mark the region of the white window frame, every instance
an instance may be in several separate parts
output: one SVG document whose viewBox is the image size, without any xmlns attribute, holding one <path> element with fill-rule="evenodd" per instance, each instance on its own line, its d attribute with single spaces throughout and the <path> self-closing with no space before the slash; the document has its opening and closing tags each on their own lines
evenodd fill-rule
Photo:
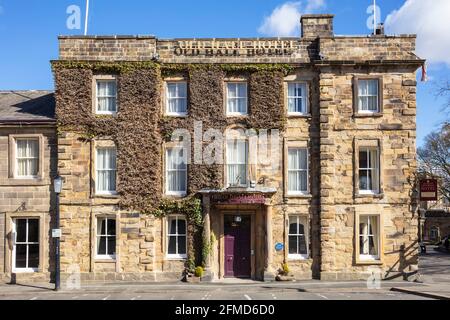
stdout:
<svg viewBox="0 0 450 320">
<path fill-rule="evenodd" d="M 117 226 L 118 220 L 114 217 L 101 216 L 97 216 L 96 219 L 96 226 L 95 233 L 96 231 L 95 252 L 95 256 L 97 260 L 116 260 L 117 252 Z M 115 242 L 116 246 L 114 249 L 114 254 L 112 255 L 107 254 L 101 255 L 103 254 L 98 254 L 98 247 L 99 241 L 101 237 L 105 237 L 106 239 L 105 247 L 105 251 L 108 252 L 108 238 L 115 238 Z M 115 220 L 116 225 L 115 226 L 114 235 L 108 235 L 108 220 Z M 105 220 L 105 234 L 103 235 L 99 235 L 98 232 L 98 228 L 100 220 Z"/>
<path fill-rule="evenodd" d="M 41 234 L 40 225 L 40 218 L 14 218 L 12 222 L 13 238 L 12 265 L 12 273 L 34 273 L 39 271 L 39 267 L 37 268 L 28 268 L 29 258 L 29 245 L 39 245 L 39 266 L 41 263 L 41 251 L 40 253 L 41 248 L 39 240 L 40 240 L 40 232 Z M 27 262 L 26 260 L 27 267 L 23 268 L 16 268 L 16 245 L 18 244 L 27 245 L 27 254 L 26 252 Z M 38 222 L 39 233 L 38 242 L 29 242 L 28 240 L 29 224 L 29 220 L 37 220 Z M 16 220 L 26 220 L 26 242 L 17 242 L 17 227 Z"/>
<path fill-rule="evenodd" d="M 41 146 L 40 139 L 38 138 L 15 138 L 14 145 L 15 143 L 15 168 L 14 177 L 17 179 L 35 179 L 39 178 L 39 173 L 41 169 L 40 167 L 41 165 L 41 158 L 40 160 L 41 150 L 40 151 Z M 36 175 L 24 176 L 19 175 L 19 162 L 18 141 L 30 141 L 30 140 L 34 141 L 37 143 L 38 151 L 38 155 L 37 157 L 33 157 L 21 158 L 19 159 L 35 159 L 37 162 L 37 171 Z"/>
<path fill-rule="evenodd" d="M 95 151 L 95 157 L 96 161 L 95 168 L 95 194 L 98 195 L 117 195 L 117 148 L 114 146 L 96 146 Z M 106 191 L 98 190 L 98 181 L 99 177 L 98 172 L 100 171 L 114 171 L 114 172 L 116 176 L 116 184 L 114 190 L 108 191 Z M 107 168 L 106 170 L 105 168 L 101 169 L 98 168 L 99 163 L 98 158 L 98 151 L 101 149 L 111 149 L 115 151 L 116 156 L 116 160 L 115 169 Z"/>
<path fill-rule="evenodd" d="M 225 159 L 226 167 L 225 165 L 226 175 L 226 182 L 227 187 L 247 187 L 249 184 L 250 177 L 249 176 L 249 141 L 248 139 L 240 138 L 228 138 L 230 139 L 226 139 L 226 146 Z M 232 142 L 236 141 L 236 140 L 240 141 L 244 141 L 246 146 L 246 153 L 245 157 L 246 159 L 245 163 L 230 163 L 228 159 L 228 153 L 229 143 Z M 235 184 L 236 183 L 231 184 L 229 175 L 229 171 L 228 168 L 232 165 L 245 165 L 245 172 L 246 176 L 245 179 L 245 183 Z"/>
<path fill-rule="evenodd" d="M 183 169 L 169 169 L 168 166 L 169 162 L 168 160 L 169 154 L 169 150 L 178 149 L 183 149 L 184 153 L 185 152 L 187 151 L 182 148 L 184 147 L 174 146 L 167 146 L 165 152 L 165 179 L 166 183 L 165 190 L 166 195 L 172 196 L 183 197 L 187 195 L 187 188 L 188 176 L 187 178 L 188 172 L 187 163 L 185 164 L 185 168 Z M 182 191 L 173 191 L 169 190 L 169 171 L 172 172 L 185 172 L 185 183 L 186 189 Z"/>
<path fill-rule="evenodd" d="M 380 172 L 380 152 L 378 147 L 360 147 L 358 151 L 358 166 L 360 162 L 360 155 L 364 150 L 367 154 L 367 158 L 369 162 L 370 160 L 372 151 L 376 151 L 376 158 L 377 160 L 376 167 L 358 167 L 358 187 L 359 194 L 364 195 L 372 195 L 379 194 L 380 190 L 380 181 L 381 177 Z M 372 173 L 371 179 L 373 186 L 375 185 L 375 181 L 377 181 L 377 185 L 375 189 L 366 190 L 362 189 L 360 183 L 361 173 L 362 169 Z M 374 180 L 375 176 L 376 180 Z"/>
<path fill-rule="evenodd" d="M 309 115 L 309 94 L 308 83 L 303 81 L 289 81 L 286 86 L 287 94 L 286 92 L 287 98 L 287 110 L 288 116 L 300 116 Z M 295 112 L 289 111 L 289 101 L 292 99 L 298 99 L 301 98 L 303 112 Z M 300 85 L 304 87 L 304 96 L 290 96 L 289 93 L 289 86 L 292 85 Z"/>
<path fill-rule="evenodd" d="M 287 158 L 288 156 L 287 163 L 287 195 L 290 196 L 294 196 L 309 195 L 310 193 L 309 188 L 310 190 L 309 183 L 309 151 L 307 147 L 302 147 L 288 146 L 287 151 Z M 289 169 L 289 151 L 294 149 L 299 150 L 305 150 L 306 152 L 306 169 Z M 293 191 L 289 190 L 289 173 L 293 171 L 298 172 L 306 172 L 306 190 L 298 191 Z"/>
<path fill-rule="evenodd" d="M 168 217 L 167 215 L 166 226 L 166 258 L 170 260 L 170 259 L 175 260 L 187 259 L 187 249 L 188 245 L 187 240 L 188 242 L 187 235 L 187 230 L 188 226 L 186 217 L 182 215 L 169 215 Z M 179 254 L 178 245 L 179 247 L 178 239 L 181 235 L 185 237 L 186 250 L 185 248 L 185 254 Z M 175 236 L 176 238 L 176 254 L 169 254 L 169 244 L 170 240 L 169 240 L 171 236 Z M 179 234 L 178 231 L 178 220 L 181 220 L 180 219 L 185 221 L 185 234 Z M 176 224 L 176 229 L 175 233 L 169 233 L 170 227 L 170 223 L 174 218 L 176 221 L 175 226 Z"/>
<path fill-rule="evenodd" d="M 118 90 L 117 85 L 117 79 L 113 78 L 100 78 L 95 80 L 95 113 L 99 115 L 116 115 L 118 111 L 118 102 L 117 95 L 118 97 L 117 90 Z M 101 82 L 114 82 L 115 84 L 115 88 L 116 90 L 114 95 L 100 96 L 99 97 L 98 88 L 98 84 Z M 99 98 L 114 98 L 115 100 L 115 110 L 111 111 L 99 111 L 99 107 L 98 109 L 99 103 Z"/>
<path fill-rule="evenodd" d="M 299 215 L 289 215 L 288 218 L 287 222 L 288 228 L 287 232 L 288 240 L 287 242 L 289 246 L 289 237 L 292 236 L 296 236 L 297 238 L 301 236 L 304 236 L 306 248 L 306 254 L 296 253 L 298 254 L 291 254 L 289 253 L 290 249 L 288 246 L 288 259 L 291 260 L 304 260 L 309 259 L 309 249 L 308 228 L 307 217 L 306 217 Z M 291 218 L 296 218 L 297 228 L 299 224 L 302 224 L 304 227 L 304 232 L 303 234 L 299 233 L 299 232 L 298 228 L 297 233 L 293 234 L 289 233 L 290 231 L 290 224 Z M 298 246 L 297 251 L 298 252 L 299 251 L 299 247 Z"/>
<path fill-rule="evenodd" d="M 358 94 L 357 92 L 358 99 L 357 103 L 358 109 L 358 113 L 365 114 L 375 114 L 380 112 L 380 83 L 379 79 L 358 79 Z M 370 81 L 373 81 L 377 83 L 377 94 L 375 95 L 371 94 L 361 95 L 360 93 L 361 83 L 363 82 L 367 82 L 367 86 Z M 367 98 L 368 101 L 370 97 L 375 97 L 377 106 L 376 110 L 363 110 L 361 109 L 362 105 L 361 106 L 360 99 L 363 98 Z"/>
<path fill-rule="evenodd" d="M 226 115 L 229 116 L 244 116 L 248 115 L 248 86 L 247 82 L 243 81 L 227 81 L 226 84 Z M 230 112 L 229 109 L 229 103 L 231 99 L 241 100 L 239 99 L 245 100 L 245 111 L 243 112 Z M 229 89 L 229 85 L 244 85 L 246 94 L 245 97 L 242 97 L 238 96 L 238 93 L 239 91 L 236 86 L 236 97 L 230 98 Z"/>
<path fill-rule="evenodd" d="M 183 81 L 179 80 L 181 81 L 165 81 L 165 97 L 166 95 L 165 103 L 166 101 L 165 108 L 165 114 L 168 116 L 186 117 L 188 114 L 188 85 L 187 81 Z M 169 97 L 169 89 L 168 89 L 171 84 L 179 85 L 181 84 L 185 85 L 186 89 L 186 96 L 182 97 L 182 96 L 173 97 Z M 185 111 L 183 112 L 169 112 L 168 110 L 169 104 L 169 100 L 171 99 L 184 100 L 185 104 Z"/>
<path fill-rule="evenodd" d="M 381 249 L 381 220 L 380 215 L 376 214 L 360 214 L 359 216 L 357 229 L 358 227 L 358 238 L 357 240 L 359 244 L 358 246 L 359 248 L 358 256 L 359 254 L 359 260 L 363 262 L 370 261 L 380 261 L 381 253 L 380 255 Z M 378 248 L 378 254 L 376 255 L 365 254 L 361 254 L 361 249 L 360 240 L 363 236 L 367 236 L 368 238 L 372 237 L 377 236 Z M 361 221 L 367 217 L 368 225 L 367 229 L 369 234 L 365 235 L 360 234 L 360 227 Z M 370 234 L 370 217 L 376 217 L 377 219 L 377 227 L 376 234 Z"/>
</svg>

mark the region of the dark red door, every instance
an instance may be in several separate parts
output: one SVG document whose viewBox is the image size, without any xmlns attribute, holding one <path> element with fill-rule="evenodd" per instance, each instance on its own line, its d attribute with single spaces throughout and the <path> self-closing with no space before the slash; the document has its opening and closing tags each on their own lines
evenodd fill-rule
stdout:
<svg viewBox="0 0 450 320">
<path fill-rule="evenodd" d="M 226 214 L 224 223 L 225 245 L 225 277 L 239 277 L 246 278 L 251 276 L 251 241 L 250 237 L 251 231 L 251 216 L 238 216 L 241 218 L 236 220 L 236 216 Z"/>
</svg>

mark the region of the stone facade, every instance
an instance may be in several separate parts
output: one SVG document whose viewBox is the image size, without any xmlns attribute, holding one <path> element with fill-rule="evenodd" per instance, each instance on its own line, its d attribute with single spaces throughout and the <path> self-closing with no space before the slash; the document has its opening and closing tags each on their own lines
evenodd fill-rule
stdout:
<svg viewBox="0 0 450 320">
<path fill-rule="evenodd" d="M 329 280 L 364 279 L 376 268 L 386 278 L 411 274 L 417 269 L 417 216 L 409 179 L 416 169 L 416 78 L 415 71 L 424 62 L 414 54 L 415 36 L 334 36 L 331 15 L 308 16 L 303 18 L 303 38 L 225 39 L 186 39 L 162 40 L 152 37 L 60 37 L 60 59 L 53 64 L 64 62 L 67 66 L 55 71 L 57 108 L 67 111 L 81 103 L 93 104 L 90 98 L 84 100 L 61 89 L 67 87 L 64 79 L 78 79 L 73 75 L 80 70 L 75 64 L 152 62 L 158 65 L 185 66 L 196 64 L 258 66 L 264 64 L 289 65 L 290 71 L 278 85 L 286 98 L 286 82 L 297 81 L 307 83 L 310 113 L 302 116 L 288 116 L 278 143 L 284 155 L 279 159 L 279 168 L 258 167 L 253 176 L 258 186 L 236 190 L 227 189 L 223 178 L 219 188 L 205 188 L 197 193 L 202 199 L 204 220 L 203 231 L 207 239 L 211 239 L 211 249 L 205 263 L 208 277 L 224 278 L 224 217 L 230 213 L 251 216 L 251 278 L 271 280 L 283 263 L 288 263 L 292 274 L 298 279 L 319 278 Z M 186 260 L 166 258 L 167 220 L 124 208 L 120 204 L 121 194 L 112 196 L 96 196 L 93 191 L 95 145 L 108 137 L 87 139 L 84 134 L 61 126 L 58 138 L 58 169 L 65 182 L 61 197 L 62 245 L 62 272 L 67 276 L 78 270 L 84 280 L 137 280 L 158 281 L 181 278 Z M 306 147 L 309 152 L 309 195 L 289 196 L 286 191 L 286 151 L 289 146 Z M 376 194 L 361 194 L 358 189 L 358 147 L 374 147 L 380 149 L 380 192 Z M 358 221 L 367 214 L 375 214 L 379 217 L 380 257 L 374 261 L 360 261 L 359 256 Z M 377 114 L 359 114 L 355 108 L 355 85 L 358 78 L 379 79 L 381 108 Z M 116 218 L 116 258 L 111 260 L 96 259 L 97 216 Z M 308 254 L 307 258 L 291 260 L 288 253 L 288 219 L 291 214 L 305 220 Z M 217 202 L 217 196 L 257 195 L 264 197 L 264 202 L 234 204 Z M 84 89 L 92 83 L 96 70 L 86 70 L 81 84 L 83 99 L 92 96 L 92 88 Z M 219 87 L 211 72 L 203 80 L 210 80 L 211 88 L 206 94 Z M 148 163 L 148 167 L 163 167 L 162 163 Z M 279 252 L 274 249 L 275 244 L 285 244 Z M 139 80 L 128 76 L 127 85 Z M 213 112 L 222 112 L 220 101 Z M 237 66 L 233 76 L 242 76 Z M 276 106 L 286 111 L 286 103 Z M 139 102 L 143 108 L 151 102 Z M 157 110 L 162 110 L 162 105 L 152 106 Z M 119 74 L 118 91 L 122 90 Z M 118 100 L 120 118 L 121 95 Z M 250 88 L 250 100 L 255 92 Z M 165 183 L 157 179 L 154 184 Z M 156 120 L 162 115 L 154 114 Z"/>
</svg>

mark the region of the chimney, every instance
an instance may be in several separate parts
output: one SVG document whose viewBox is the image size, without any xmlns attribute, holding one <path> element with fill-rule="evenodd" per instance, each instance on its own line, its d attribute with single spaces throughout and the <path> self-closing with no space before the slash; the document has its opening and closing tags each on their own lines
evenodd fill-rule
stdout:
<svg viewBox="0 0 450 320">
<path fill-rule="evenodd" d="M 331 37 L 335 36 L 334 35 L 333 28 L 333 21 L 334 15 L 330 14 L 309 14 L 301 16 L 301 33 L 303 38 Z"/>
</svg>

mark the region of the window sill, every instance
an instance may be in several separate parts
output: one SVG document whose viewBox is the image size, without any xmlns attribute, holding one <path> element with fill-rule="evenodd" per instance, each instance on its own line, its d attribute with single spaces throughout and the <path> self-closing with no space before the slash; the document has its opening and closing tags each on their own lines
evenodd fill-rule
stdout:
<svg viewBox="0 0 450 320">
<path fill-rule="evenodd" d="M 362 193 L 358 192 L 355 196 L 355 198 L 367 198 L 380 199 L 384 198 L 384 193 Z"/>
<path fill-rule="evenodd" d="M 95 114 L 97 116 L 117 116 L 118 112 L 100 112 L 96 111 Z"/>
<path fill-rule="evenodd" d="M 13 268 L 12 273 L 22 274 L 31 273 L 29 274 L 41 272 L 38 270 L 40 269 L 34 268 L 31 268 L 27 269 L 14 269 Z"/>
<path fill-rule="evenodd" d="M 294 113 L 288 113 L 287 115 L 288 119 L 299 118 L 304 118 L 309 119 L 313 116 L 310 114 Z"/>
<path fill-rule="evenodd" d="M 164 195 L 168 198 L 183 198 L 187 196 L 187 193 L 185 192 L 183 193 L 167 193 Z"/>
<path fill-rule="evenodd" d="M 356 118 L 376 118 L 383 117 L 383 113 L 378 112 L 370 113 L 361 113 L 357 112 L 359 113 L 354 113 L 353 117 Z"/>
<path fill-rule="evenodd" d="M 188 116 L 188 114 L 186 113 L 168 113 L 164 114 L 165 117 L 178 118 L 187 118 Z"/>
<path fill-rule="evenodd" d="M 289 256 L 288 254 L 288 260 L 294 262 L 298 261 L 299 262 L 305 262 L 312 261 L 312 259 L 308 256 L 310 255 L 295 255 Z"/>
<path fill-rule="evenodd" d="M 49 185 L 51 184 L 50 180 L 46 178 L 42 180 L 41 176 L 36 178 L 10 178 L 6 180 L 0 181 L 0 186 L 40 186 Z"/>
<path fill-rule="evenodd" d="M 230 118 L 234 117 L 239 118 L 245 118 L 249 116 L 249 114 L 247 113 L 228 113 L 227 112 L 226 117 Z"/>
<path fill-rule="evenodd" d="M 112 193 L 96 193 L 94 196 L 94 198 L 107 199 L 114 199 L 119 198 L 119 194 L 116 192 Z"/>
<path fill-rule="evenodd" d="M 289 194 L 289 193 L 285 195 L 285 198 L 293 198 L 306 199 L 310 199 L 312 198 L 312 194 L 308 193 L 300 194 Z"/>
<path fill-rule="evenodd" d="M 357 265 L 381 265 L 384 263 L 380 260 L 376 260 L 366 259 L 360 260 L 362 259 L 358 259 L 356 262 Z"/>
<path fill-rule="evenodd" d="M 94 261 L 96 263 L 115 263 L 117 262 L 116 257 L 112 258 L 111 256 L 110 258 L 106 257 L 97 256 Z"/>
<path fill-rule="evenodd" d="M 167 261 L 183 261 L 187 260 L 187 256 L 166 256 L 165 259 Z"/>
</svg>

